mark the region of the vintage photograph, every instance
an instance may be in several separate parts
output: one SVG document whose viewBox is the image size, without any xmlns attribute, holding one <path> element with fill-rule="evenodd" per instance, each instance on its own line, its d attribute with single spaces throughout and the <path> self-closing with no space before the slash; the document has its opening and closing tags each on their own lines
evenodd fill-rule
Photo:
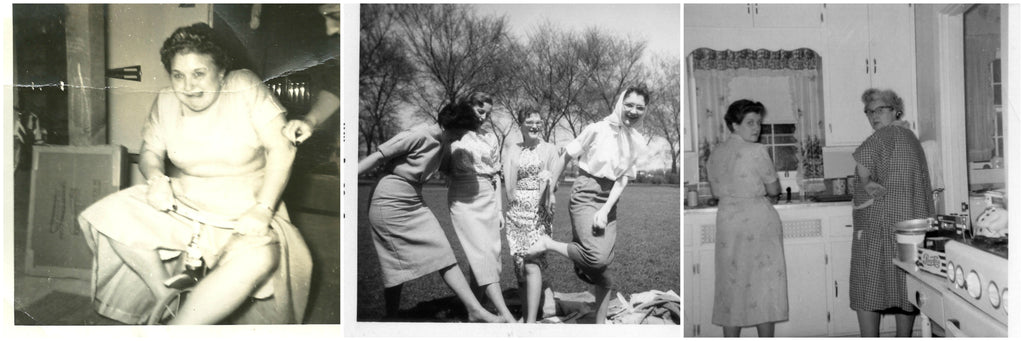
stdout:
<svg viewBox="0 0 1024 341">
<path fill-rule="evenodd" d="M 56 326 L 166 324 L 340 324 L 340 163 L 339 159 L 340 47 L 340 6 L 336 4 L 273 5 L 267 4 L 13 4 L 12 61 L 12 97 L 4 99 L 12 107 L 13 147 L 5 151 L 9 187 L 4 202 L 15 217 L 5 222 L 5 235 L 13 236 L 14 258 L 4 262 L 14 268 L 14 326 Z"/>
<path fill-rule="evenodd" d="M 362 4 L 360 10 L 358 145 L 358 237 L 345 245 L 357 249 L 357 269 L 345 269 L 356 285 L 356 322 L 428 322 L 439 323 L 680 325 L 680 115 L 680 5 L 526 4 L 492 5 L 448 4 Z"/>
<path fill-rule="evenodd" d="M 1008 333 L 1008 202 L 1010 195 L 1007 179 L 1019 155 L 1019 142 L 1010 144 L 1019 114 L 1019 6 L 1004 4 L 688 4 L 684 6 L 685 105 L 683 146 L 684 218 L 684 335 L 690 337 L 755 336 L 803 337 L 888 336 L 1006 337 Z"/>
</svg>

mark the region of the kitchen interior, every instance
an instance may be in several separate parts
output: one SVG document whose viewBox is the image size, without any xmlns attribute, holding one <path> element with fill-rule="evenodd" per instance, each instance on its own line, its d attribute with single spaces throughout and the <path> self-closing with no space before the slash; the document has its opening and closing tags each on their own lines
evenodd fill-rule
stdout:
<svg viewBox="0 0 1024 341">
<path fill-rule="evenodd" d="M 324 15 L 315 5 L 175 4 L 14 4 L 13 9 L 13 82 L 20 85 L 13 90 L 12 106 L 5 109 L 16 128 L 13 158 L 13 191 L 8 191 L 5 202 L 14 207 L 13 244 L 15 325 L 74 325 L 119 324 L 94 312 L 90 300 L 91 256 L 75 218 L 81 210 L 108 193 L 146 182 L 137 166 L 142 128 L 158 91 L 171 83 L 160 59 L 160 47 L 175 28 L 199 22 L 209 24 L 225 41 L 238 66 L 254 71 L 287 109 L 290 120 L 307 114 L 314 99 L 311 81 L 323 62 L 338 58 L 340 51 L 339 37 L 326 35 Z M 336 324 L 340 322 L 340 236 L 339 115 L 335 115 L 299 147 L 290 180 L 282 199 L 311 252 L 314 266 L 309 302 L 304 324 Z M 62 192 L 53 192 L 53 184 L 60 184 Z"/>
<path fill-rule="evenodd" d="M 1008 173 L 1017 163 L 1015 146 L 1009 139 L 1007 122 L 1017 116 L 1019 85 L 1009 82 L 1019 77 L 1017 9 L 1004 4 L 684 4 L 684 46 L 687 97 L 684 113 L 684 181 L 686 194 L 684 216 L 684 336 L 722 337 L 722 328 L 711 323 L 714 294 L 716 201 L 707 183 L 705 163 L 714 145 L 729 135 L 722 118 L 729 103 L 744 98 L 762 102 L 766 107 L 760 143 L 765 144 L 778 172 L 783 195 L 775 207 L 782 219 L 789 294 L 789 320 L 775 324 L 775 336 L 859 336 L 857 314 L 849 308 L 850 259 L 853 228 L 851 193 L 855 164 L 851 153 L 873 131 L 862 111 L 861 93 L 868 88 L 892 89 L 904 100 L 904 119 L 920 140 L 926 155 L 935 202 L 935 216 L 896 227 L 900 257 L 892 261 L 907 273 L 908 299 L 921 310 L 913 334 L 924 336 L 1006 336 L 1008 332 Z M 895 335 L 895 318 L 885 315 L 880 327 L 883 337 Z M 756 336 L 755 328 L 744 328 L 742 336 Z"/>
</svg>

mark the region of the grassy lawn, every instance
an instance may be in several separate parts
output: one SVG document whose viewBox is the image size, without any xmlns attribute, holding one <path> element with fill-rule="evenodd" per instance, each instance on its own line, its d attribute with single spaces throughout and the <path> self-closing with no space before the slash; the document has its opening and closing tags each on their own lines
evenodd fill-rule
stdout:
<svg viewBox="0 0 1024 341">
<path fill-rule="evenodd" d="M 623 193 L 618 209 L 618 235 L 615 258 L 610 268 L 616 282 L 613 289 L 625 294 L 654 290 L 681 292 L 679 268 L 680 264 L 680 232 L 679 187 L 630 185 Z M 366 214 L 370 185 L 359 185 L 358 242 L 357 321 L 378 321 L 384 314 L 382 280 Z M 437 306 L 461 309 L 453 293 L 437 274 L 431 274 L 406 283 L 404 287 L 401 309 L 409 320 L 454 320 L 448 311 L 438 311 Z M 427 185 L 423 191 L 426 202 L 440 222 L 467 278 L 471 278 L 464 253 L 452 228 L 446 202 L 447 190 L 443 186 Z M 548 257 L 549 266 L 544 273 L 544 277 L 556 292 L 582 292 L 588 290 L 588 286 L 574 275 L 571 261 L 551 253 Z M 557 193 L 558 209 L 556 213 L 553 238 L 560 241 L 571 241 L 571 229 L 567 207 L 570 185 L 563 185 Z M 507 300 L 516 296 L 517 285 L 506 241 L 502 233 L 503 240 L 501 284 Z M 519 308 L 510 303 L 509 307 L 516 314 Z"/>
</svg>

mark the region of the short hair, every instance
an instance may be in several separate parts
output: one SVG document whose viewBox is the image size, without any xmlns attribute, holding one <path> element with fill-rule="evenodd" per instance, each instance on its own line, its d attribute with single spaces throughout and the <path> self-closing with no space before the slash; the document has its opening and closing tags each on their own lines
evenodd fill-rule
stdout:
<svg viewBox="0 0 1024 341">
<path fill-rule="evenodd" d="M 473 105 L 468 101 L 457 101 L 459 102 L 450 103 L 444 106 L 438 115 L 438 122 L 441 127 L 446 130 L 475 130 L 481 126 L 482 122 L 478 120 Z"/>
<path fill-rule="evenodd" d="M 623 100 L 631 94 L 636 94 L 644 98 L 645 105 L 650 105 L 650 94 L 645 84 L 639 84 L 633 86 L 627 87 L 623 96 Z"/>
<path fill-rule="evenodd" d="M 862 94 L 861 98 L 866 110 L 868 105 L 875 100 L 879 100 L 892 107 L 896 114 L 895 118 L 899 119 L 903 116 L 904 108 L 903 99 L 890 89 L 881 90 L 876 88 L 869 88 Z"/>
<path fill-rule="evenodd" d="M 526 119 L 530 117 L 531 115 L 536 114 L 541 117 L 542 121 L 546 117 L 545 113 L 533 107 L 527 107 L 520 110 L 516 115 L 517 121 L 520 125 L 524 123 Z"/>
<path fill-rule="evenodd" d="M 733 124 L 741 124 L 746 115 L 750 113 L 754 113 L 763 116 L 765 115 L 765 108 L 762 103 L 753 101 L 746 99 L 740 99 L 730 104 L 724 117 L 727 128 L 732 132 L 734 131 Z"/>
<path fill-rule="evenodd" d="M 204 23 L 196 23 L 191 25 L 179 27 L 164 42 L 160 50 L 161 60 L 167 72 L 171 73 L 171 64 L 174 57 L 180 54 L 191 53 L 204 54 L 210 56 L 215 65 L 223 71 L 229 70 L 232 62 L 229 55 L 222 46 L 222 42 L 218 38 L 213 29 L 208 25 Z"/>
</svg>

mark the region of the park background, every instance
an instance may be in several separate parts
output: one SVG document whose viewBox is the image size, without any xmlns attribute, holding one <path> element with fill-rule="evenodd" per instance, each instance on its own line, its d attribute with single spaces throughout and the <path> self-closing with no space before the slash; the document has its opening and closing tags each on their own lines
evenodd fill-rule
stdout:
<svg viewBox="0 0 1024 341">
<path fill-rule="evenodd" d="M 615 259 L 610 268 L 617 280 L 614 289 L 626 295 L 651 290 L 680 292 L 679 267 L 680 256 L 679 173 L 680 110 L 679 5 L 546 5 L 538 4 L 494 5 L 360 5 L 358 136 L 358 159 L 399 132 L 419 124 L 434 124 L 439 110 L 445 103 L 477 90 L 494 95 L 494 110 L 483 127 L 499 138 L 503 148 L 521 141 L 515 114 L 532 107 L 545 113 L 544 139 L 563 147 L 587 125 L 608 116 L 620 91 L 634 84 L 645 83 L 653 95 L 640 130 L 648 144 L 640 161 L 638 178 L 625 190 L 619 205 L 619 234 Z M 369 174 L 357 181 L 357 235 L 345 247 L 356 247 L 356 321 L 379 321 L 383 314 L 383 286 L 365 212 L 376 174 Z M 401 309 L 407 320 L 434 321 L 456 320 L 454 308 L 460 306 L 439 276 L 429 275 L 405 284 Z M 424 199 L 440 221 L 464 271 L 470 270 L 451 226 L 443 178 L 437 177 L 424 187 Z M 588 286 L 574 276 L 570 261 L 551 255 L 544 277 L 558 293 L 584 292 Z M 571 239 L 566 199 L 577 168 L 572 164 L 558 192 L 553 239 L 565 241 Z M 517 310 L 516 280 L 505 239 L 503 243 L 502 287 L 514 314 Z"/>
</svg>

